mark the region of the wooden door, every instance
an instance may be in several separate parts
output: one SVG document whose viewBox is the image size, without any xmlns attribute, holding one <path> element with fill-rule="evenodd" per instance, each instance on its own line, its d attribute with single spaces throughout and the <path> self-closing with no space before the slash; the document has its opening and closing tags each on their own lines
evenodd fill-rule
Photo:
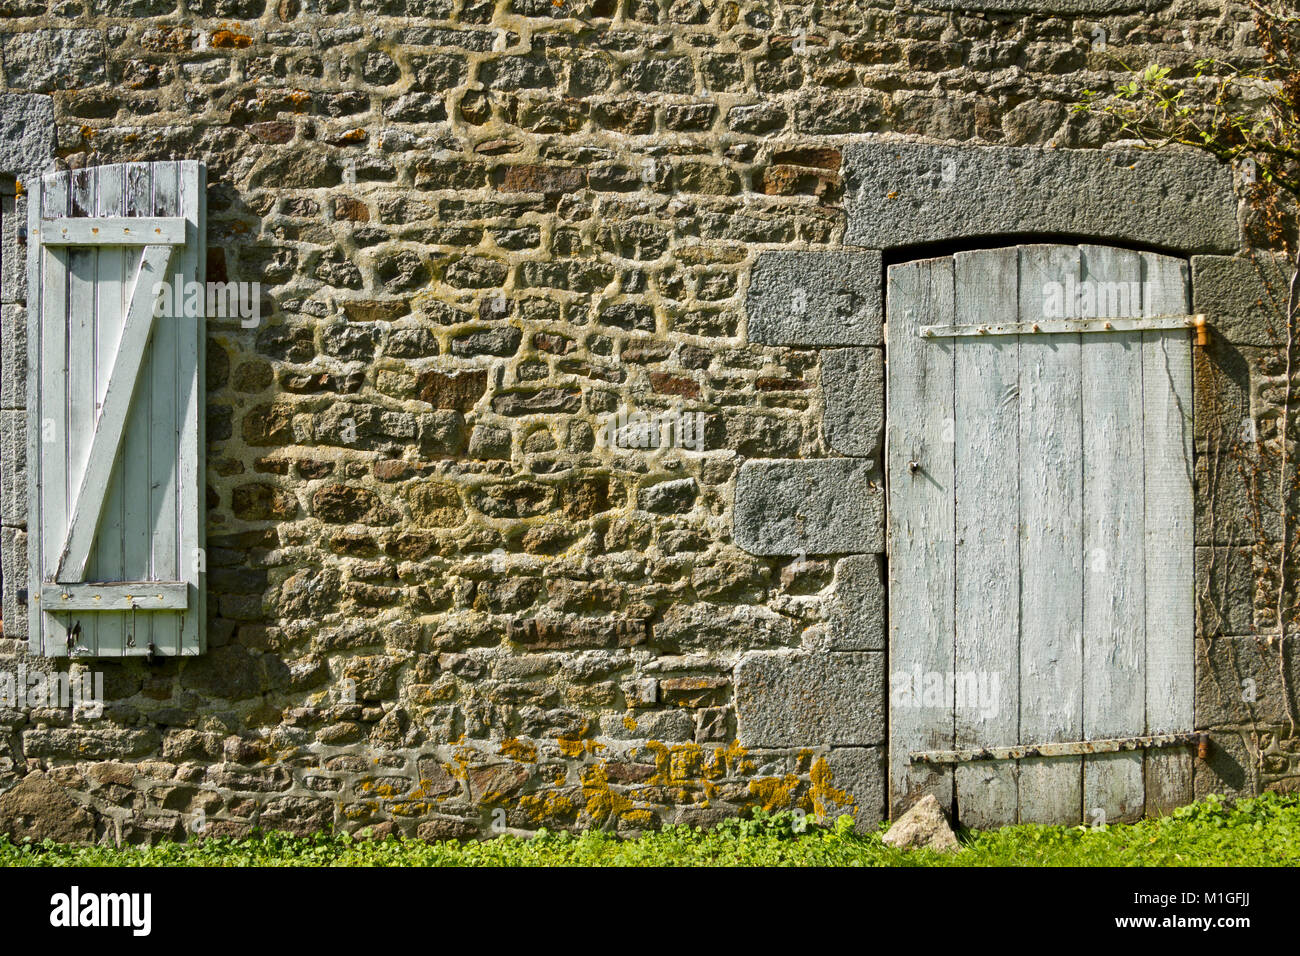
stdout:
<svg viewBox="0 0 1300 956">
<path fill-rule="evenodd" d="M 1102 246 L 1026 245 L 895 265 L 887 278 L 887 460 L 890 591 L 890 794 L 894 815 L 931 792 L 966 825 L 1124 821 L 1190 801 L 1193 676 L 1193 591 L 1190 291 L 1187 263 L 1181 259 Z"/>
<path fill-rule="evenodd" d="M 29 198 L 28 417 L 30 595 L 33 649 L 47 656 L 130 656 L 198 654 L 203 648 L 202 404 L 203 360 L 203 166 L 195 161 L 111 165 L 43 175 Z"/>
</svg>

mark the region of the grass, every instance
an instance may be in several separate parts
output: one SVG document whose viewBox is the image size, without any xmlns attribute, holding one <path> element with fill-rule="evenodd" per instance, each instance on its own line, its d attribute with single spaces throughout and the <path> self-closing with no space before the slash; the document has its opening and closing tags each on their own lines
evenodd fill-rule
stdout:
<svg viewBox="0 0 1300 956">
<path fill-rule="evenodd" d="M 811 826 L 796 834 L 798 824 L 790 814 L 756 812 L 752 818 L 728 820 L 712 830 L 675 826 L 626 841 L 595 830 L 578 836 L 565 833 L 543 833 L 531 839 L 508 837 L 473 843 L 432 843 L 416 840 L 364 840 L 344 834 L 319 834 L 305 838 L 275 832 L 238 840 L 221 838 L 123 849 L 11 842 L 0 836 L 0 866 L 794 866 L 1115 866 L 1300 865 L 1300 795 L 1269 794 L 1232 803 L 1214 796 L 1159 819 L 1104 828 L 1019 825 L 991 831 L 962 833 L 965 849 L 955 854 L 895 850 L 880 842 L 884 829 L 865 835 L 854 834 L 847 816 L 828 828 Z"/>
</svg>

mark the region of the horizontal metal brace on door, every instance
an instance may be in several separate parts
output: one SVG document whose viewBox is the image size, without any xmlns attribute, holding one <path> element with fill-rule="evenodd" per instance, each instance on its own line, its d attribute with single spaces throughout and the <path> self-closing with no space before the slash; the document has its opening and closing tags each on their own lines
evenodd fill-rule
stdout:
<svg viewBox="0 0 1300 956">
<path fill-rule="evenodd" d="M 47 246 L 103 246 L 184 245 L 186 240 L 186 219 L 179 217 L 67 217 L 40 221 L 39 241 Z"/>
<path fill-rule="evenodd" d="M 40 594 L 42 609 L 48 613 L 59 613 L 65 611 L 123 611 L 186 610 L 188 602 L 188 584 L 183 581 L 146 581 L 142 582 L 103 582 L 47 583 L 42 586 Z"/>
<path fill-rule="evenodd" d="M 1153 331 L 1188 328 L 1204 329 L 1207 317 L 1203 314 L 1182 314 L 1145 317 L 1078 318 L 1045 319 L 1031 323 L 1013 323 L 974 325 L 941 325 L 923 326 L 918 329 L 918 335 L 923 338 L 970 337 L 993 335 L 1022 335 L 1146 331 Z"/>
<path fill-rule="evenodd" d="M 956 764 L 979 761 L 1006 760 L 1084 755 L 1195 745 L 1201 744 L 1206 735 L 1194 732 L 1048 743 L 960 750 L 909 752 L 909 758 L 912 763 L 936 764 Z"/>
</svg>

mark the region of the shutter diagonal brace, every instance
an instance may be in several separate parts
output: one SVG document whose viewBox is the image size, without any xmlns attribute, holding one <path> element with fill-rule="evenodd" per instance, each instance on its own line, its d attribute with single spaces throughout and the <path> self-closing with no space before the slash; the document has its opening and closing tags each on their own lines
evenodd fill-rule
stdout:
<svg viewBox="0 0 1300 956">
<path fill-rule="evenodd" d="M 153 326 L 156 284 L 162 281 L 176 245 L 146 245 L 130 298 L 121 338 L 91 442 L 87 463 L 72 508 L 56 575 L 56 581 L 82 582 L 101 515 L 112 471 L 123 437 L 133 395 Z"/>
</svg>

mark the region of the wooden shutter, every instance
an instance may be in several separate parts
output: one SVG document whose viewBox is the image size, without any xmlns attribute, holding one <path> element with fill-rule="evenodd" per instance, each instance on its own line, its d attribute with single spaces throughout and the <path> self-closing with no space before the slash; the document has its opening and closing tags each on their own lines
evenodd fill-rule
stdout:
<svg viewBox="0 0 1300 956">
<path fill-rule="evenodd" d="M 203 316 L 185 315 L 184 295 L 156 296 L 157 283 L 203 283 L 204 167 L 192 160 L 112 165 L 44 175 L 29 199 L 28 416 L 30 598 L 33 646 L 46 656 L 166 656 L 199 654 L 204 647 L 203 540 Z"/>
</svg>

